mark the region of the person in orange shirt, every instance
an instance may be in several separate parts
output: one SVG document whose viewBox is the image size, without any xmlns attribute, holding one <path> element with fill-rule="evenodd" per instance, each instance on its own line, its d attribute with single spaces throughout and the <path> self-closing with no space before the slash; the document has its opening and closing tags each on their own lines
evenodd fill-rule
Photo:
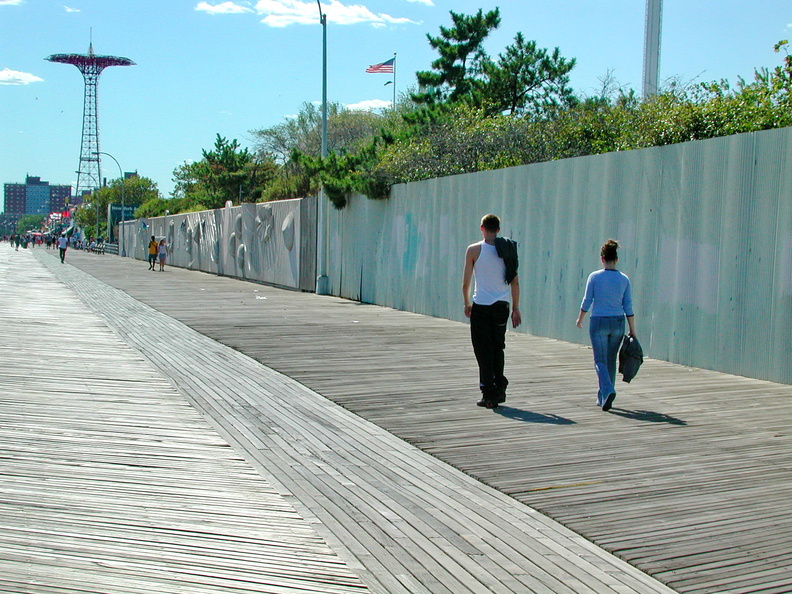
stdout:
<svg viewBox="0 0 792 594">
<path fill-rule="evenodd" d="M 155 264 L 157 259 L 158 251 L 158 243 L 156 240 L 155 236 L 152 235 L 150 241 L 148 245 L 148 252 L 149 270 L 155 270 Z"/>
</svg>

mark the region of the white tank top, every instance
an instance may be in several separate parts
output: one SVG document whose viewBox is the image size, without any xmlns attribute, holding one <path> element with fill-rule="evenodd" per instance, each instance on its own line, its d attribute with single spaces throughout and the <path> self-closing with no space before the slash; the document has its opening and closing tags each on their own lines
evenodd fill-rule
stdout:
<svg viewBox="0 0 792 594">
<path fill-rule="evenodd" d="M 505 262 L 498 256 L 496 247 L 482 240 L 480 254 L 474 265 L 475 285 L 474 289 L 473 302 L 480 305 L 491 305 L 499 301 L 510 301 L 510 288 L 505 279 Z"/>
</svg>

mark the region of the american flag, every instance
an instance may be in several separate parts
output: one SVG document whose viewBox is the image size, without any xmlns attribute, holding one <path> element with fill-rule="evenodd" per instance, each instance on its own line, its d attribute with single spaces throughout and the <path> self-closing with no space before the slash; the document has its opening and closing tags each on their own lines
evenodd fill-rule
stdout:
<svg viewBox="0 0 792 594">
<path fill-rule="evenodd" d="M 365 71 L 367 73 L 394 73 L 394 67 L 395 57 L 382 63 L 369 66 Z"/>
</svg>

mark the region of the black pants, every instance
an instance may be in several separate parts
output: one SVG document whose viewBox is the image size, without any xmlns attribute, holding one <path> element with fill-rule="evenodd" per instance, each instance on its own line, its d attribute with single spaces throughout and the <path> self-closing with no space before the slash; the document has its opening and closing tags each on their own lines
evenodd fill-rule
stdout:
<svg viewBox="0 0 792 594">
<path fill-rule="evenodd" d="M 479 369 L 480 388 L 485 399 L 495 400 L 500 392 L 506 388 L 508 381 L 504 374 L 505 358 L 504 354 L 505 344 L 505 337 L 509 315 L 509 303 L 500 301 L 488 306 L 473 304 L 471 314 L 471 332 L 472 342 Z"/>
<path fill-rule="evenodd" d="M 60 257 L 60 261 L 63 263 L 65 259 L 66 252 L 66 248 L 59 248 Z"/>
</svg>

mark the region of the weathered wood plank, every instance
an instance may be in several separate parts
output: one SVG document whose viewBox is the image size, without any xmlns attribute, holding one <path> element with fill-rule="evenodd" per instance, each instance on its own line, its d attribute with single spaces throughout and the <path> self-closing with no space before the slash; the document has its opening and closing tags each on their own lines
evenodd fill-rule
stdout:
<svg viewBox="0 0 792 594">
<path fill-rule="evenodd" d="M 508 404 L 494 414 L 473 408 L 475 372 L 467 328 L 461 324 L 330 298 L 282 291 L 258 285 L 173 269 L 166 279 L 147 277 L 140 263 L 105 259 L 77 263 L 99 278 L 200 331 L 280 371 L 452 465 L 561 521 L 599 544 L 684 591 L 698 591 L 695 582 L 702 575 L 714 580 L 734 566 L 750 577 L 757 592 L 765 586 L 761 573 L 778 565 L 791 569 L 783 554 L 790 549 L 786 534 L 792 534 L 792 435 L 788 429 L 792 414 L 792 387 L 648 360 L 633 384 L 622 384 L 612 414 L 604 414 L 593 406 L 595 384 L 589 348 L 523 335 L 508 335 L 507 365 L 511 383 Z M 769 577 L 768 587 L 783 587 Z"/>
<path fill-rule="evenodd" d="M 281 495 L 229 446 L 158 370 L 122 341 L 95 315 L 27 253 L 10 257 L 0 244 L 0 473 L 0 590 L 11 592 L 195 592 L 363 592 L 367 588 Z"/>
<path fill-rule="evenodd" d="M 789 569 L 787 534 L 792 533 L 792 446 L 789 421 L 792 417 L 792 387 L 648 360 L 633 384 L 622 384 L 612 414 L 605 414 L 593 406 L 595 384 L 589 348 L 523 335 L 508 336 L 507 363 L 511 384 L 508 405 L 493 413 L 475 408 L 475 368 L 466 325 L 330 298 L 284 291 L 253 284 L 174 269 L 163 275 L 147 275 L 141 264 L 117 258 L 77 258 L 73 262 L 143 302 L 293 378 L 334 401 L 470 475 L 547 514 L 682 591 L 707 591 L 700 580 L 734 579 L 733 567 L 751 583 L 738 588 L 783 587 L 771 572 L 778 566 Z M 245 402 L 206 410 L 211 416 L 247 417 L 228 424 L 228 432 L 238 431 L 242 422 L 252 455 L 261 446 L 256 432 L 267 431 L 277 438 L 305 430 L 306 424 L 270 423 L 271 410 L 291 406 L 287 399 L 278 400 L 278 388 L 262 382 L 244 395 Z M 323 487 L 301 475 L 288 484 L 303 484 L 308 492 Z M 322 444 L 308 438 L 302 451 L 308 455 Z M 146 331 L 129 329 L 131 339 L 143 339 Z M 285 457 L 278 467 L 300 473 Z M 324 448 L 334 452 L 340 442 Z M 310 413 L 323 421 L 321 411 Z"/>
<path fill-rule="evenodd" d="M 663 585 L 527 507 L 452 468 L 339 407 L 290 378 L 277 374 L 254 360 L 173 322 L 170 318 L 68 266 L 60 268 L 42 258 L 42 262 L 108 321 L 123 339 L 145 353 L 236 447 L 281 493 L 288 494 L 301 516 L 318 520 L 315 528 L 371 589 L 384 592 L 571 592 L 668 592 Z M 319 373 L 322 364 L 348 365 L 348 355 L 317 344 L 315 335 L 304 363 Z M 397 340 L 404 328 L 394 319 L 386 321 Z M 205 300 L 212 292 L 195 287 L 194 299 Z M 167 357 L 158 356 L 156 345 L 173 345 Z M 391 371 L 394 382 L 404 375 L 395 363 Z M 349 303 L 335 300 L 346 316 Z M 294 310 L 294 320 L 304 320 L 305 313 Z M 348 538 L 345 548 L 336 547 L 340 540 Z M 358 386 L 358 379 L 350 375 L 350 385 Z M 368 308 L 377 317 L 380 308 Z"/>
</svg>

